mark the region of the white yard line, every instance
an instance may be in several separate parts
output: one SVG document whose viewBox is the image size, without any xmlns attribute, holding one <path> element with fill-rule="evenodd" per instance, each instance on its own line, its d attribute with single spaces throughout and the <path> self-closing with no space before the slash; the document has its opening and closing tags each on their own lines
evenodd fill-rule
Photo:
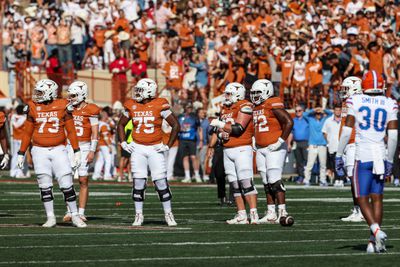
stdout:
<svg viewBox="0 0 400 267">
<path fill-rule="evenodd" d="M 96 263 L 119 262 L 143 262 L 145 261 L 150 262 L 155 261 L 159 262 L 168 261 L 184 261 L 207 260 L 230 260 L 253 259 L 259 259 L 282 258 L 302 258 L 325 257 L 354 256 L 362 256 L 373 257 L 372 255 L 364 253 L 327 253 L 325 254 L 298 254 L 276 255 L 242 255 L 220 256 L 178 257 L 160 257 L 138 258 L 101 259 L 85 260 L 62 260 L 40 261 L 4 261 L 0 262 L 1 265 L 20 264 L 45 264 L 86 263 Z M 400 252 L 387 252 L 379 255 L 380 257 L 396 255 L 400 255 Z"/>
</svg>

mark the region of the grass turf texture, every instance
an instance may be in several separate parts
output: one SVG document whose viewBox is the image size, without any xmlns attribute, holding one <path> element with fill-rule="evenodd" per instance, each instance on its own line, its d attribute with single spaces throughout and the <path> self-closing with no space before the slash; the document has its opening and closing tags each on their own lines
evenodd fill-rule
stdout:
<svg viewBox="0 0 400 267">
<path fill-rule="evenodd" d="M 218 207 L 216 197 L 216 187 L 172 186 L 174 214 L 178 223 L 178 228 L 169 228 L 165 225 L 162 208 L 153 187 L 148 187 L 144 206 L 145 224 L 142 228 L 130 227 L 134 216 L 129 184 L 90 184 L 92 194 L 86 212 L 89 220 L 87 229 L 72 228 L 69 224 L 60 223 L 66 207 L 56 185 L 55 190 L 55 210 L 58 222 L 57 228 L 47 229 L 39 227 L 46 220 L 36 183 L 17 183 L 0 181 L 0 265 L 55 265 L 59 266 L 84 265 L 94 266 L 100 264 L 104 266 L 118 265 L 163 266 L 265 266 L 270 265 L 285 266 L 365 266 L 372 263 L 376 266 L 396 266 L 400 257 L 399 210 L 400 203 L 399 190 L 388 190 L 385 194 L 385 215 L 383 227 L 389 237 L 387 244 L 388 253 L 379 255 L 366 255 L 365 251 L 369 232 L 365 223 L 345 223 L 340 221 L 340 216 L 347 216 L 352 205 L 349 186 L 341 190 L 316 188 L 304 189 L 295 188 L 287 190 L 288 212 L 295 217 L 295 226 L 288 228 L 277 225 L 225 225 L 224 220 L 234 217 L 235 207 Z M 265 196 L 260 188 L 259 212 L 261 217 L 265 209 Z"/>
</svg>

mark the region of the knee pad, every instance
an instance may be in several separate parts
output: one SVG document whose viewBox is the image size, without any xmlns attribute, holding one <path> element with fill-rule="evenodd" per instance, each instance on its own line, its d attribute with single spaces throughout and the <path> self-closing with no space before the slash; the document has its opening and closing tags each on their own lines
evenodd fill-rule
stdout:
<svg viewBox="0 0 400 267">
<path fill-rule="evenodd" d="M 255 187 L 252 179 L 243 179 L 245 180 L 240 180 L 240 185 L 242 189 L 243 193 L 245 196 L 249 195 L 253 195 L 258 193 Z"/>
<path fill-rule="evenodd" d="M 132 189 L 132 199 L 137 202 L 143 202 L 145 199 L 146 180 L 147 179 L 140 179 L 136 178 L 135 177 L 134 182 Z"/>
<path fill-rule="evenodd" d="M 232 188 L 234 198 L 235 197 L 240 197 L 242 194 L 238 181 L 233 181 L 235 182 L 231 182 L 230 184 Z"/>
<path fill-rule="evenodd" d="M 73 186 L 72 186 L 68 188 L 61 188 L 61 190 L 64 196 L 64 200 L 65 202 L 69 202 L 76 201 L 76 194 Z"/>
<path fill-rule="evenodd" d="M 274 195 L 279 192 L 284 192 L 286 191 L 286 187 L 285 189 L 283 182 L 280 180 L 272 184 L 269 184 L 270 190 L 273 195 Z"/>
<path fill-rule="evenodd" d="M 54 200 L 52 189 L 52 187 L 48 187 L 46 188 L 40 188 L 41 200 L 43 202 L 49 202 L 53 200 Z"/>
<path fill-rule="evenodd" d="M 159 179 L 161 180 L 157 180 L 153 183 L 155 184 L 155 188 L 159 196 L 159 198 L 161 202 L 165 202 L 171 200 L 172 198 L 172 194 L 169 187 L 167 180 L 168 179 Z"/>
</svg>

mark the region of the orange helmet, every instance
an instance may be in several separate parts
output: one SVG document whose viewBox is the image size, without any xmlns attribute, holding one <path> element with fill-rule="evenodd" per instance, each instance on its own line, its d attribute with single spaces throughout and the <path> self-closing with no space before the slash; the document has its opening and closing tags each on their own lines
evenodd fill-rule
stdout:
<svg viewBox="0 0 400 267">
<path fill-rule="evenodd" d="M 364 93 L 383 93 L 384 91 L 384 80 L 381 74 L 379 74 L 375 71 L 373 70 L 365 73 L 362 80 L 362 89 Z"/>
</svg>

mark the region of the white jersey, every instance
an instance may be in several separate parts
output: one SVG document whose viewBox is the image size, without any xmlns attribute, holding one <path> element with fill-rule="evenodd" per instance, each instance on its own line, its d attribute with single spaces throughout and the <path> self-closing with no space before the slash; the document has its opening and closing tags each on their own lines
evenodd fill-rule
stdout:
<svg viewBox="0 0 400 267">
<path fill-rule="evenodd" d="M 397 120 L 397 116 L 398 108 L 397 103 L 393 100 L 384 96 L 354 95 L 347 99 L 346 103 L 348 107 L 348 115 L 351 115 L 355 117 L 355 121 L 356 137 L 355 141 L 356 145 L 356 160 L 359 160 L 363 162 L 368 162 L 376 160 L 377 158 L 385 158 L 385 146 L 384 139 L 387 127 L 389 121 Z"/>
</svg>

